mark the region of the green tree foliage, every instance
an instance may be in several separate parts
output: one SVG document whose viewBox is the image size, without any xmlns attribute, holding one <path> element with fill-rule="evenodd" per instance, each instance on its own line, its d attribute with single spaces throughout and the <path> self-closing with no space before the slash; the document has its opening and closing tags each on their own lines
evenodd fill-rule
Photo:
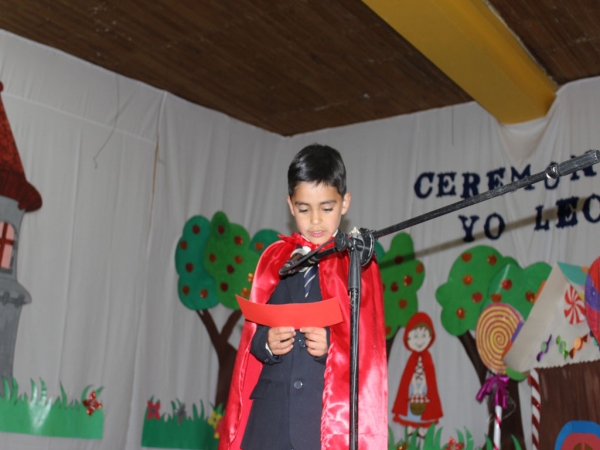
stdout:
<svg viewBox="0 0 600 450">
<path fill-rule="evenodd" d="M 204 254 L 206 243 L 210 235 L 210 222 L 202 216 L 194 216 L 188 220 L 184 227 L 182 236 L 178 242 L 175 254 L 175 262 L 176 270 L 179 276 L 178 287 L 179 300 L 187 307 L 193 310 L 204 310 L 216 306 L 219 302 L 216 291 L 215 279 L 210 275 L 204 265 Z"/>
<path fill-rule="evenodd" d="M 486 246 L 476 246 L 462 253 L 454 262 L 448 277 L 448 281 L 438 288 L 436 292 L 437 300 L 443 308 L 441 319 L 444 327 L 450 334 L 457 336 L 476 329 L 478 319 L 483 308 L 493 303 L 506 303 L 514 307 L 526 320 L 532 308 L 539 289 L 550 273 L 552 267 L 541 261 L 523 269 L 512 257 L 505 257 L 492 247 Z"/>
<path fill-rule="evenodd" d="M 276 231 L 269 229 L 264 229 L 258 231 L 253 238 L 250 246 L 251 250 L 255 252 L 260 256 L 267 247 L 278 240 L 279 240 L 279 235 Z"/>
<path fill-rule="evenodd" d="M 422 286 L 425 276 L 424 266 L 419 260 L 415 259 L 413 242 L 411 236 L 406 233 L 399 233 L 392 240 L 389 251 L 384 254 L 379 260 L 382 281 L 384 288 L 385 317 L 386 325 L 386 340 L 395 335 L 399 328 L 406 326 L 409 320 L 418 310 L 418 300 L 417 291 Z"/>
<path fill-rule="evenodd" d="M 443 308 L 441 316 L 442 325 L 451 335 L 460 336 L 470 330 L 475 330 L 488 290 L 489 285 L 491 280 L 498 271 L 509 264 L 517 264 L 514 259 L 502 256 L 498 251 L 491 247 L 482 245 L 471 248 L 460 255 L 453 264 L 448 277 L 448 281 L 439 287 L 436 292 L 436 299 Z"/>
<path fill-rule="evenodd" d="M 526 321 L 533 306 L 541 285 L 548 277 L 551 271 L 551 266 L 543 262 L 539 262 L 529 266 L 524 269 L 516 264 L 508 264 L 497 272 L 490 281 L 487 296 L 483 305 L 484 308 L 491 304 L 500 302 L 508 304 L 515 308 Z"/>
<path fill-rule="evenodd" d="M 223 212 L 216 212 L 211 222 L 211 233 L 206 245 L 204 256 L 204 264 L 209 274 L 215 279 L 217 296 L 222 304 L 231 309 L 239 308 L 234 294 L 240 295 L 245 298 L 249 297 L 253 275 L 260 255 L 250 249 L 251 240 L 249 234 L 242 226 L 231 223 Z"/>
<path fill-rule="evenodd" d="M 185 225 L 182 236 L 178 243 L 175 256 L 175 265 L 179 277 L 178 288 L 179 298 L 186 307 L 196 311 L 209 309 L 220 303 L 231 309 L 237 310 L 239 307 L 235 298 L 235 294 L 248 298 L 254 273 L 260 255 L 266 247 L 277 240 L 277 233 L 272 230 L 259 230 L 251 241 L 249 234 L 242 226 L 230 223 L 224 212 L 216 212 L 211 221 L 201 216 L 195 216 L 189 219 Z"/>
</svg>

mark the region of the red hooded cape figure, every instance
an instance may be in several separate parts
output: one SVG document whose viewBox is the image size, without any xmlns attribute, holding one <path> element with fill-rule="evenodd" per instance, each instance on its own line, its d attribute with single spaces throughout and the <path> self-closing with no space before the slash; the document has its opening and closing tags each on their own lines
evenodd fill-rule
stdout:
<svg viewBox="0 0 600 450">
<path fill-rule="evenodd" d="M 394 415 L 393 420 L 409 428 L 409 433 L 420 427 L 420 435 L 424 436 L 426 431 L 429 426 L 436 423 L 443 416 L 441 404 L 438 392 L 434 363 L 428 350 L 435 340 L 435 333 L 431 319 L 425 312 L 417 312 L 410 319 L 405 329 L 404 338 L 404 345 L 411 353 L 404 370 L 392 411 Z"/>
<path fill-rule="evenodd" d="M 360 450 L 379 450 L 387 448 L 387 368 L 385 344 L 385 329 L 381 282 L 378 267 L 372 260 L 362 270 L 359 349 L 359 420 L 358 441 Z M 321 420 L 321 449 L 335 450 L 349 447 L 350 339 L 350 303 L 347 286 L 349 259 L 347 254 L 336 253 L 319 261 L 320 288 L 324 299 L 338 297 L 344 322 L 330 327 L 330 343 L 324 376 L 323 409 Z M 263 365 L 248 351 L 257 325 L 247 320 L 243 327 L 224 419 L 224 427 L 219 444 L 219 450 L 236 450 L 240 448 L 252 402 L 250 395 L 259 377 Z M 255 271 L 250 301 L 263 304 L 267 303 L 280 279 L 279 271 L 298 245 L 307 245 L 304 239 L 297 233 L 273 244 L 265 250 Z"/>
</svg>

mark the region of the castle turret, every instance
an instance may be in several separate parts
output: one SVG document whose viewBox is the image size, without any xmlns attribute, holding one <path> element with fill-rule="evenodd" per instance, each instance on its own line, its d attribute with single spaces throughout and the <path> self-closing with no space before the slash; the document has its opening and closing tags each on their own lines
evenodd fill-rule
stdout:
<svg viewBox="0 0 600 450">
<path fill-rule="evenodd" d="M 25 212 L 35 211 L 42 206 L 41 196 L 34 186 L 29 183 L 26 179 L 21 161 L 1 97 L 0 98 L 0 377 L 5 377 L 11 385 L 12 381 L 14 354 L 19 320 L 22 306 L 32 301 L 29 293 L 17 280 L 17 255 L 21 221 Z M 3 393 L 3 383 L 0 383 L 0 393 Z M 0 82 L 0 93 L 4 87 Z"/>
</svg>

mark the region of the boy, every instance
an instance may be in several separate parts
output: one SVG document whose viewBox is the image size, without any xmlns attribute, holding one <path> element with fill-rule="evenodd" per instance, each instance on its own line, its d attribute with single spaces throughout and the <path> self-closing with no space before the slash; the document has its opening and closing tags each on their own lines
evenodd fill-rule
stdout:
<svg viewBox="0 0 600 450">
<path fill-rule="evenodd" d="M 325 243 L 336 234 L 342 217 L 350 206 L 351 196 L 346 190 L 346 170 L 340 154 L 334 148 L 315 144 L 302 149 L 294 158 L 288 170 L 288 193 L 287 202 L 299 232 L 270 246 L 262 255 L 255 273 L 250 301 L 274 304 L 311 302 L 338 297 L 344 322 L 326 328 L 306 327 L 296 330 L 289 326 L 267 327 L 249 322 L 245 323 L 237 356 L 219 449 L 268 450 L 300 450 L 341 449 L 349 447 L 350 341 L 350 316 L 347 286 L 349 259 L 346 253 L 337 253 L 320 260 L 309 290 L 305 293 L 305 275 L 303 271 L 286 277 L 279 277 L 279 270 L 297 248 L 306 247 L 312 250 Z M 359 446 L 361 450 L 387 448 L 387 372 L 381 282 L 375 261 L 363 268 L 359 348 Z"/>
</svg>

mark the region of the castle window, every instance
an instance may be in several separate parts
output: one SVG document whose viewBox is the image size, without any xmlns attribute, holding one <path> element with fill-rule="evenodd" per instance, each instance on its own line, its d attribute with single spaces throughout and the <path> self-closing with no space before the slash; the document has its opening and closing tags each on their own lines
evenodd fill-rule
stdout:
<svg viewBox="0 0 600 450">
<path fill-rule="evenodd" d="M 12 260 L 13 251 L 15 235 L 13 226 L 9 223 L 5 222 L 0 222 L 0 269 L 10 269 Z"/>
</svg>

